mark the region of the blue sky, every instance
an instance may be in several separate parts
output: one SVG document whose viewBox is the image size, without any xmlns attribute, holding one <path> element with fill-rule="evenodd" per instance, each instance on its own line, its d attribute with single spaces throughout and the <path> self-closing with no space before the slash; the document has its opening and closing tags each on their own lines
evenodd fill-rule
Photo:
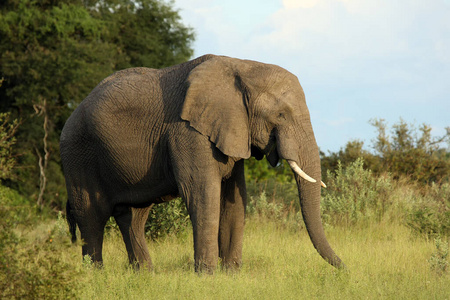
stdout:
<svg viewBox="0 0 450 300">
<path fill-rule="evenodd" d="M 371 118 L 384 118 L 390 126 L 399 122 L 400 118 L 417 125 L 425 123 L 433 128 L 432 135 L 443 135 L 446 127 L 450 127 L 450 0 L 239 0 L 175 0 L 174 5 L 179 11 L 184 24 L 194 28 L 196 33 L 195 56 L 211 53 L 281 65 L 297 76 L 304 89 L 317 141 L 322 151 L 337 151 L 352 139 L 364 140 L 367 149 L 376 135 L 375 128 L 368 123 Z"/>
</svg>

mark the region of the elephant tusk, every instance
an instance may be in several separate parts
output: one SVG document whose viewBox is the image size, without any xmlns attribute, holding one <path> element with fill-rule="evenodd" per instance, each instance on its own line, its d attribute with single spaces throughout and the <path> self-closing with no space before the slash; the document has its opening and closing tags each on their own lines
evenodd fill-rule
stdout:
<svg viewBox="0 0 450 300">
<path fill-rule="evenodd" d="M 312 178 L 308 175 L 302 170 L 301 169 L 296 163 L 297 162 L 291 161 L 293 160 L 288 160 L 288 162 L 293 171 L 301 177 L 306 180 L 315 184 L 316 180 Z"/>
<path fill-rule="evenodd" d="M 321 186 L 325 188 L 327 188 L 326 184 L 322 181 L 321 182 Z"/>
</svg>

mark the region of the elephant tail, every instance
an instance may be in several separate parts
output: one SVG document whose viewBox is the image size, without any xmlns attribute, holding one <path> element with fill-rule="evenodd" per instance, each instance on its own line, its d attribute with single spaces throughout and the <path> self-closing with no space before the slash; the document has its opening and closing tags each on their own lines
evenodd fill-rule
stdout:
<svg viewBox="0 0 450 300">
<path fill-rule="evenodd" d="M 77 239 L 76 234 L 76 226 L 77 226 L 75 218 L 72 212 L 71 206 L 70 205 L 70 201 L 67 201 L 66 208 L 66 217 L 69 227 L 69 229 L 71 236 L 72 243 L 75 243 Z"/>
</svg>

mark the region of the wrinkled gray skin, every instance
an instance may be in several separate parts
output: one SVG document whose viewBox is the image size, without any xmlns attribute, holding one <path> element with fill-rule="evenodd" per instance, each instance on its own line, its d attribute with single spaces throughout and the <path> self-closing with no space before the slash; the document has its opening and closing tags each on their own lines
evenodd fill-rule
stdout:
<svg viewBox="0 0 450 300">
<path fill-rule="evenodd" d="M 104 227 L 110 216 L 114 216 L 123 236 L 130 263 L 152 267 L 144 235 L 144 225 L 153 204 L 168 201 L 179 195 L 185 200 L 193 226 L 195 266 L 196 271 L 213 272 L 220 257 L 225 267 L 234 268 L 241 264 L 246 196 L 246 187 L 244 179 L 244 160 L 252 155 L 259 159 L 265 155 L 273 167 L 280 159 L 293 160 L 309 175 L 316 179 L 316 183 L 307 182 L 294 173 L 297 182 L 302 212 L 312 243 L 323 258 L 335 267 L 342 267 L 343 263 L 330 247 L 324 234 L 319 210 L 321 169 L 318 149 L 313 132 L 303 90 L 296 76 L 277 66 L 225 57 L 206 55 L 191 61 L 165 69 L 133 68 L 114 73 L 99 84 L 71 115 L 62 131 L 60 147 L 68 194 L 67 215 L 73 239 L 76 240 L 75 229 L 78 224 L 83 239 L 82 254 L 91 256 L 94 262 L 101 264 Z"/>
</svg>

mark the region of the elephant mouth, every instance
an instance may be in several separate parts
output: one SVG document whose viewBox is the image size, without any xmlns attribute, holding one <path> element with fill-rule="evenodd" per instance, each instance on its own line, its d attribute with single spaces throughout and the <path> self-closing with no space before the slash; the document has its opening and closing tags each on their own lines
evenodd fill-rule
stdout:
<svg viewBox="0 0 450 300">
<path fill-rule="evenodd" d="M 255 146 L 251 145 L 251 156 L 255 158 L 257 160 L 261 160 L 264 156 L 264 154 L 262 150 Z"/>
<path fill-rule="evenodd" d="M 276 142 L 274 140 L 272 143 L 268 143 L 272 146 L 265 147 L 267 148 L 263 150 L 257 146 L 253 145 L 251 145 L 251 156 L 255 158 L 256 160 L 260 160 L 264 158 L 265 154 L 266 158 L 272 167 L 274 167 L 278 165 L 279 159 Z"/>
<path fill-rule="evenodd" d="M 279 161 L 279 157 L 277 149 L 276 143 L 274 143 L 266 155 L 266 157 L 271 166 L 273 167 L 277 166 L 277 165 Z"/>
</svg>

